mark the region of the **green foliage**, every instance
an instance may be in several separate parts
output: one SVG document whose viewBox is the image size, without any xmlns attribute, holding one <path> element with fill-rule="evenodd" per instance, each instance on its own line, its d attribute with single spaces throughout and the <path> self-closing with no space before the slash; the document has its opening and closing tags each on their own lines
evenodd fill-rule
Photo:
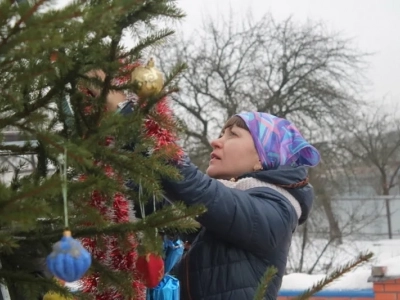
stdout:
<svg viewBox="0 0 400 300">
<path fill-rule="evenodd" d="M 155 142 L 143 134 L 144 116 L 150 116 L 174 132 L 176 126 L 154 114 L 152 107 L 166 94 L 177 91 L 173 83 L 185 66 L 178 66 L 166 77 L 166 86 L 162 94 L 150 99 L 127 118 L 105 111 L 106 95 L 113 90 L 131 91 L 134 87 L 129 82 L 123 86 L 114 86 L 112 78 L 123 75 L 122 65 L 144 60 L 143 54 L 150 47 L 158 46 L 174 33 L 167 28 L 160 28 L 160 21 L 184 17 L 173 0 L 158 0 L 136 1 L 127 0 L 93 1 L 73 1 L 61 8 L 55 8 L 54 1 L 36 0 L 22 2 L 17 5 L 5 0 L 0 0 L 0 91 L 0 131 L 14 127 L 28 142 L 22 145 L 0 143 L 0 153 L 7 155 L 35 155 L 36 159 L 32 173 L 22 177 L 18 167 L 11 183 L 0 183 L 0 259 L 3 265 L 0 274 L 10 287 L 14 286 L 30 300 L 49 289 L 67 292 L 49 279 L 37 277 L 35 273 L 36 259 L 45 257 L 51 250 L 51 245 L 60 238 L 63 225 L 61 183 L 58 175 L 59 167 L 57 157 L 67 149 L 70 181 L 68 187 L 70 223 L 74 237 L 100 236 L 104 234 L 116 235 L 123 242 L 130 233 L 146 233 L 142 244 L 146 251 L 160 252 L 160 243 L 155 234 L 157 228 L 166 228 L 179 231 L 186 231 L 198 226 L 192 218 L 205 210 L 197 207 L 188 209 L 182 204 L 166 208 L 136 223 L 111 224 L 89 205 L 90 194 L 94 189 L 111 199 L 113 194 L 121 191 L 121 184 L 115 178 L 122 178 L 140 182 L 143 189 L 142 199 L 152 195 L 160 199 L 162 192 L 159 180 L 163 177 L 178 177 L 176 169 L 164 162 L 170 158 L 171 153 L 160 151 L 150 156 L 143 155 Z M 112 272 L 96 260 L 91 271 L 100 271 L 107 284 L 114 286 L 125 286 L 120 289 L 130 296 L 129 276 Z M 100 97 L 90 99 L 82 93 L 81 86 L 93 86 L 100 90 Z M 99 161 L 113 168 L 116 177 L 110 179 L 94 161 Z M 99 68 L 107 74 L 104 82 L 96 78 L 88 77 L 87 72 Z M 123 36 L 129 36 L 135 42 L 131 48 L 124 47 L 121 41 Z M 105 138 L 111 136 L 115 138 L 115 147 L 103 147 Z M 136 145 L 134 151 L 123 151 L 121 147 L 131 143 Z M 137 191 L 126 191 L 134 200 L 139 198 Z M 81 173 L 86 175 L 85 181 L 75 180 Z M 88 222 L 97 226 L 82 226 Z M 90 106 L 91 113 L 86 113 Z"/>
<path fill-rule="evenodd" d="M 274 267 L 269 267 L 266 271 L 261 279 L 257 289 L 255 295 L 253 299 L 256 300 L 261 300 L 265 299 L 265 296 L 268 286 L 278 271 L 278 269 Z"/>
</svg>

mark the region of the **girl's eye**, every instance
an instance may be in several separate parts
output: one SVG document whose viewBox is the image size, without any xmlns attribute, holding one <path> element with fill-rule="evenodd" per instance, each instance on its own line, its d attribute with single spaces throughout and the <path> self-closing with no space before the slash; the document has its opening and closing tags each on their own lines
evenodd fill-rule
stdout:
<svg viewBox="0 0 400 300">
<path fill-rule="evenodd" d="M 220 133 L 221 134 L 217 137 L 219 138 L 223 137 L 226 133 L 227 136 L 238 136 L 238 134 L 233 131 L 229 128 L 227 128 L 227 129 Z"/>
<path fill-rule="evenodd" d="M 230 135 L 237 136 L 237 134 L 233 131 L 231 129 L 230 134 Z"/>
</svg>

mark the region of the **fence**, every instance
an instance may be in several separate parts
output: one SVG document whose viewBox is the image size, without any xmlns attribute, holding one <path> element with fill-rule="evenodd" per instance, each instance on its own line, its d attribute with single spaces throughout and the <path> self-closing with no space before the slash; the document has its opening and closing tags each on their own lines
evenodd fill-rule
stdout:
<svg viewBox="0 0 400 300">
<path fill-rule="evenodd" d="M 393 239 L 400 238 L 400 195 L 391 195 L 389 196 L 372 196 L 342 197 L 333 198 L 331 202 L 331 207 L 339 228 L 342 235 L 357 240 L 366 240 Z M 329 224 L 325 212 L 322 207 L 316 207 L 312 212 L 310 217 L 311 225 L 308 234 L 315 237 L 329 237 Z"/>
<path fill-rule="evenodd" d="M 334 199 L 333 203 L 333 207 L 339 223 L 339 228 L 343 228 L 345 235 L 347 231 L 352 234 L 367 237 L 370 239 L 387 239 L 400 238 L 400 195 L 391 195 L 389 196 L 353 197 L 342 197 Z M 349 224 L 354 223 L 353 228 Z"/>
</svg>

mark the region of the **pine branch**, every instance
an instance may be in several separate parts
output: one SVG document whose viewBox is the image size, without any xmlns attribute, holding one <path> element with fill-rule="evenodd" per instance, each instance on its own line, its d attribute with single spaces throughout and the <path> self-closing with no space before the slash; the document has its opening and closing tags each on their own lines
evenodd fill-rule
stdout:
<svg viewBox="0 0 400 300">
<path fill-rule="evenodd" d="M 14 239 L 7 233 L 3 231 L 0 231 L 0 252 L 2 253 L 9 254 L 15 249 L 18 247 L 18 244 L 15 239 Z"/>
<path fill-rule="evenodd" d="M 10 195 L 4 195 L 3 193 L 0 203 L 0 212 L 6 213 L 7 207 L 13 203 L 23 200 L 23 199 L 32 198 L 36 196 L 44 194 L 53 188 L 60 186 L 60 182 L 58 178 L 50 178 L 43 183 L 39 186 L 29 187 L 25 186 L 21 191 L 14 193 Z"/>
<path fill-rule="evenodd" d="M 155 0 L 151 1 L 145 1 L 144 4 L 139 4 L 136 10 L 129 14 L 128 14 L 118 22 L 118 26 L 124 28 L 131 26 L 136 23 L 143 22 L 147 22 L 148 24 L 150 18 L 158 17 L 162 16 L 173 19 L 179 19 L 184 17 L 186 15 L 175 5 L 171 5 L 171 1 L 159 0 Z"/>
<path fill-rule="evenodd" d="M 149 47 L 154 47 L 160 44 L 165 41 L 165 39 L 173 35 L 175 32 L 171 30 L 165 30 L 167 29 L 160 31 L 149 36 L 143 39 L 141 39 L 137 45 L 129 51 L 121 56 L 121 58 L 130 57 L 138 57 L 143 50 Z"/>
<path fill-rule="evenodd" d="M 1 40 L 0 47 L 1 48 L 7 43 L 10 38 L 18 32 L 22 28 L 21 25 L 27 21 L 34 13 L 38 11 L 41 6 L 48 0 L 39 0 L 23 15 L 18 20 L 11 29 L 8 34 L 5 38 Z"/>
<path fill-rule="evenodd" d="M 357 258 L 350 262 L 349 262 L 342 266 L 337 267 L 336 269 L 325 278 L 319 281 L 310 288 L 305 291 L 306 292 L 293 299 L 298 300 L 304 300 L 308 299 L 328 285 L 345 274 L 351 271 L 356 267 L 363 263 L 368 262 L 373 256 L 373 252 L 367 252 L 365 253 L 360 253 Z"/>
<path fill-rule="evenodd" d="M 276 267 L 270 266 L 272 267 L 268 267 L 268 268 L 261 279 L 261 280 L 257 288 L 255 295 L 254 300 L 263 300 L 265 297 L 266 292 L 269 285 L 272 280 L 277 273 L 278 271 Z"/>
<path fill-rule="evenodd" d="M 6 270 L 2 268 L 0 271 L 0 279 L 4 282 L 8 281 L 11 282 L 18 282 L 21 284 L 28 284 L 32 287 L 36 286 L 56 292 L 56 293 L 66 297 L 70 297 L 74 295 L 66 288 L 60 285 L 52 279 L 42 277 L 38 277 L 34 275 L 28 274 L 26 272 L 13 270 Z M 37 293 L 40 291 L 36 291 Z"/>
<path fill-rule="evenodd" d="M 148 230 L 150 228 L 168 228 L 173 230 L 180 231 L 193 228 L 195 224 L 191 219 L 196 217 L 206 211 L 204 207 L 196 206 L 190 207 L 186 207 L 182 204 L 177 203 L 173 206 L 169 206 L 148 216 L 144 220 L 140 220 L 134 223 L 111 224 L 105 227 L 93 226 L 82 227 L 73 229 L 73 234 L 75 238 L 98 236 L 99 235 L 111 235 L 116 233 L 121 234 L 126 234 L 135 233 Z M 26 233 L 18 233 L 19 237 L 27 241 L 46 241 L 59 239 L 60 233 L 64 228 L 60 228 L 49 232 L 41 232 L 39 236 L 35 231 Z"/>
<path fill-rule="evenodd" d="M 110 271 L 108 267 L 104 265 L 94 258 L 92 261 L 91 271 L 96 273 L 97 272 L 103 275 L 101 278 L 102 283 L 108 282 L 112 285 L 115 290 L 116 288 L 119 292 L 123 293 L 126 299 L 135 299 L 137 295 L 135 294 L 135 290 L 131 288 L 132 279 L 134 279 L 134 274 L 123 271 Z"/>
<path fill-rule="evenodd" d="M 47 94 L 37 101 L 29 105 L 25 106 L 24 110 L 16 112 L 10 116 L 0 119 L 0 129 L 4 128 L 4 127 L 12 125 L 17 126 L 19 121 L 39 109 L 44 107 L 50 103 L 55 95 L 59 93 L 60 89 L 62 90 L 64 86 L 65 82 L 63 80 L 59 80 L 55 85 Z M 73 76 L 71 72 L 70 76 Z"/>
<path fill-rule="evenodd" d="M 165 85 L 166 86 L 168 86 L 176 80 L 187 68 L 187 64 L 183 63 L 182 63 L 174 66 L 173 70 L 166 76 Z"/>
<path fill-rule="evenodd" d="M 26 26 L 19 27 L 12 40 L 9 39 L 3 46 L 10 54 L 13 59 L 10 60 L 6 59 L 7 63 L 20 61 L 24 58 L 29 60 L 30 56 L 38 53 L 36 51 L 32 53 L 32 46 L 38 43 L 43 43 L 43 40 L 48 39 L 49 41 L 54 40 L 50 45 L 47 45 L 47 41 L 42 45 L 48 49 L 45 50 L 54 50 L 58 45 L 57 41 L 60 41 L 53 36 L 58 33 L 57 28 L 54 28 L 54 24 L 59 24 L 63 22 L 68 23 L 72 27 L 73 20 L 83 16 L 84 12 L 79 10 L 79 6 L 75 2 L 65 7 L 63 11 L 49 10 L 45 13 L 40 13 L 36 10 L 34 14 L 29 16 L 29 24 Z M 48 28 L 48 31 L 44 32 L 45 31 L 31 30 L 37 27 L 44 27 Z M 65 39 L 63 43 L 73 42 L 76 38 L 76 35 L 74 39 Z M 81 27 L 82 26 L 78 20 L 74 23 Z M 0 53 L 4 51 L 0 45 Z M 40 52 L 41 48 L 34 48 Z M 50 46 L 52 43 L 53 47 Z"/>
<path fill-rule="evenodd" d="M 46 131 L 46 133 L 38 131 L 27 126 L 25 126 L 21 124 L 15 124 L 14 126 L 26 132 L 29 132 L 32 136 L 36 136 L 38 140 L 40 140 L 45 143 L 51 146 L 56 150 L 58 151 L 58 154 L 64 153 L 64 147 L 68 147 L 65 140 L 64 140 L 59 136 Z M 67 155 L 69 159 L 73 159 L 76 163 L 83 165 L 85 165 L 89 167 L 91 163 L 85 159 L 86 158 L 79 155 L 78 155 L 71 151 L 67 151 Z"/>
<path fill-rule="evenodd" d="M 174 1 L 158 0 L 154 1 L 154 8 L 155 8 L 152 12 L 153 14 L 157 14 L 158 16 L 162 16 L 174 19 L 180 19 L 186 16 L 183 10 L 179 9 L 176 5 Z"/>
</svg>

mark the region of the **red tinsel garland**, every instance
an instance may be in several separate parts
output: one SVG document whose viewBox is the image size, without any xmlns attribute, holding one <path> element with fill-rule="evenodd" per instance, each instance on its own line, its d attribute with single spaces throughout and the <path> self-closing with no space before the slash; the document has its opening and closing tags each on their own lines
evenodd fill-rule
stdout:
<svg viewBox="0 0 400 300">
<path fill-rule="evenodd" d="M 98 238 L 86 238 L 82 239 L 83 246 L 92 254 L 93 258 L 112 269 L 117 271 L 127 271 L 133 275 L 133 278 L 139 278 L 136 273 L 136 263 L 138 256 L 136 250 L 138 243 L 133 235 L 128 238 L 132 250 L 123 252 L 118 246 L 117 239 L 111 236 L 102 236 Z M 132 222 L 133 210 L 132 203 L 128 201 L 122 193 L 115 193 L 111 207 L 106 198 L 101 195 L 98 191 L 93 191 L 90 200 L 90 205 L 98 209 L 105 219 L 111 222 L 116 223 Z M 176 137 L 173 133 L 163 128 L 153 118 L 147 118 L 144 122 L 147 131 L 147 135 L 155 140 L 155 150 L 161 149 L 167 147 L 174 151 L 179 155 L 180 151 L 175 143 Z M 115 289 L 104 290 L 98 291 L 100 280 L 99 274 L 92 274 L 82 279 L 83 291 L 92 295 L 98 300 L 123 299 L 119 292 Z M 172 120 L 172 112 L 167 102 L 166 97 L 156 104 L 155 112 L 163 117 Z M 142 282 L 137 279 L 132 280 L 132 286 L 136 294 L 135 299 L 141 300 L 145 300 L 145 288 Z M 118 85 L 126 83 L 129 79 L 129 75 L 124 77 L 115 79 L 114 84 Z M 111 177 L 116 177 L 111 167 L 107 166 L 103 166 L 105 173 Z M 129 71 L 139 65 L 135 64 L 121 68 L 124 71 Z M 100 250 L 97 246 L 99 242 L 103 244 L 107 245 L 105 251 Z M 114 138 L 110 137 L 106 141 L 106 146 L 110 146 Z M 86 107 L 85 113 L 91 114 L 91 107 Z M 85 180 L 83 175 L 80 180 Z"/>
</svg>

